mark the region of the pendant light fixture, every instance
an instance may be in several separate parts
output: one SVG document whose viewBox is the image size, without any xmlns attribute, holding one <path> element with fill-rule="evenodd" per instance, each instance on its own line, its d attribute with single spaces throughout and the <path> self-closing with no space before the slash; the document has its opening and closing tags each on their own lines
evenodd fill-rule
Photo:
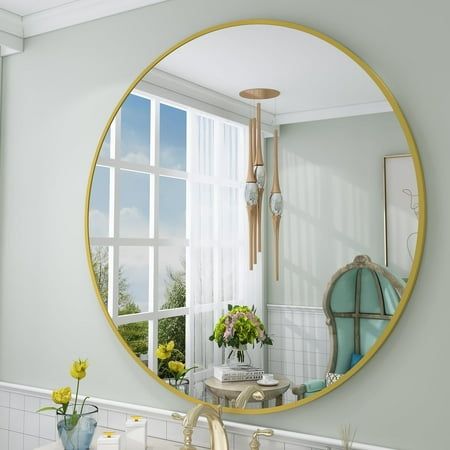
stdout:
<svg viewBox="0 0 450 450">
<path fill-rule="evenodd" d="M 276 281 L 279 281 L 279 244 L 280 222 L 283 209 L 283 199 L 280 186 L 279 179 L 278 157 L 279 151 L 279 133 L 278 129 L 275 129 L 274 136 L 274 167 L 273 180 L 271 192 L 269 199 L 269 205 L 272 215 L 272 220 L 274 236 L 275 267 L 275 277 Z"/>
<path fill-rule="evenodd" d="M 262 148 L 261 117 L 261 105 L 260 100 L 265 100 L 275 98 L 279 96 L 280 92 L 274 89 L 262 88 L 254 88 L 242 91 L 238 94 L 244 98 L 258 101 L 256 105 L 256 117 L 250 120 L 249 131 L 249 155 L 247 179 L 245 191 L 245 198 L 247 206 L 249 225 L 249 269 L 253 270 L 253 265 L 257 263 L 257 252 L 262 252 L 262 203 L 265 185 L 266 176 Z M 279 236 L 279 218 L 278 223 L 276 236 Z M 279 194 L 279 192 L 274 192 L 272 186 L 272 191 L 271 198 L 274 193 Z M 276 252 L 276 258 L 278 262 L 278 252 Z M 277 268 L 276 276 L 278 281 L 278 270 Z M 276 182 L 279 190 L 279 181 Z"/>
</svg>

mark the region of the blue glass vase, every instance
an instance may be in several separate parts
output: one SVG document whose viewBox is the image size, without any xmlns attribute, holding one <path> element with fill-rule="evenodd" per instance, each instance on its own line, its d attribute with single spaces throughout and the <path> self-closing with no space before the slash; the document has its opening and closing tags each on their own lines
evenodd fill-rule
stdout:
<svg viewBox="0 0 450 450">
<path fill-rule="evenodd" d="M 57 430 L 63 446 L 65 450 L 88 450 L 97 426 L 97 419 L 98 409 L 95 405 L 85 404 L 81 414 L 73 415 L 73 405 L 71 404 L 67 409 L 67 414 L 57 411 Z M 76 407 L 81 409 L 81 404 Z"/>
</svg>

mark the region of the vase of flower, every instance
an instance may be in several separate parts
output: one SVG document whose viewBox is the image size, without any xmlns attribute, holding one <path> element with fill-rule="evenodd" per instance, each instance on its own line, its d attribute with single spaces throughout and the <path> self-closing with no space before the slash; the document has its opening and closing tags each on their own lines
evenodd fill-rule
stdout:
<svg viewBox="0 0 450 450">
<path fill-rule="evenodd" d="M 96 429 L 97 423 L 98 408 L 94 405 L 89 404 L 85 404 L 81 412 L 76 414 L 70 413 L 64 413 L 60 410 L 56 411 L 57 417 L 57 430 L 63 446 L 65 450 L 89 450 L 92 439 Z M 73 412 L 73 405 L 69 405 L 69 410 Z"/>
<path fill-rule="evenodd" d="M 227 360 L 227 364 L 231 369 L 238 370 L 243 370 L 251 367 L 251 359 L 247 349 L 247 345 L 241 345 L 237 348 L 232 348 L 228 355 Z"/>
<path fill-rule="evenodd" d="M 79 401 L 79 394 L 80 380 L 85 378 L 88 365 L 87 360 L 79 359 L 73 362 L 70 370 L 70 374 L 76 381 L 76 393 L 72 402 L 72 389 L 68 386 L 52 391 L 52 399 L 57 406 L 51 406 L 40 408 L 37 412 L 53 410 L 56 411 L 58 434 L 61 440 L 64 450 L 88 450 L 90 446 L 97 424 L 98 407 L 86 403 L 87 397 Z"/>
<path fill-rule="evenodd" d="M 189 379 L 185 378 L 181 379 L 171 378 L 166 378 L 165 380 L 168 384 L 172 386 L 179 391 L 185 393 L 183 394 L 189 395 Z"/>
<path fill-rule="evenodd" d="M 186 376 L 189 372 L 197 368 L 197 366 L 186 368 L 185 363 L 180 359 L 184 359 L 184 355 L 182 352 L 175 348 L 175 341 L 170 341 L 168 342 L 159 344 L 155 352 L 158 359 L 158 375 L 162 378 L 164 378 L 167 383 L 179 391 L 189 395 L 189 380 Z"/>
<path fill-rule="evenodd" d="M 272 340 L 267 334 L 263 323 L 260 318 L 256 315 L 256 310 L 254 306 L 250 307 L 246 306 L 232 305 L 228 305 L 228 311 L 218 321 L 215 326 L 213 333 L 209 338 L 210 341 L 215 341 L 219 347 L 230 347 L 226 363 L 230 368 L 237 369 L 246 369 L 251 367 L 251 361 L 247 349 L 247 345 L 251 345 L 254 347 L 258 342 L 261 346 L 266 345 L 273 345 Z"/>
</svg>

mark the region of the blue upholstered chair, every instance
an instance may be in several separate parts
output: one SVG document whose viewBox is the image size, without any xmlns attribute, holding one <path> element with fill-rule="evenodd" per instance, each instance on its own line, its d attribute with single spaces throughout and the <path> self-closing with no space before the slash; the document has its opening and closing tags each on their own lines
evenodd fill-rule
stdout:
<svg viewBox="0 0 450 450">
<path fill-rule="evenodd" d="M 311 380 L 299 386 L 293 387 L 292 392 L 300 399 L 318 392 L 350 369 L 360 359 L 366 354 L 384 330 L 396 309 L 404 289 L 404 281 L 398 278 L 385 268 L 372 262 L 368 256 L 359 255 L 353 261 L 334 274 L 329 283 L 324 294 L 323 306 L 327 325 L 329 329 L 331 341 L 330 358 L 327 371 L 324 379 Z"/>
</svg>

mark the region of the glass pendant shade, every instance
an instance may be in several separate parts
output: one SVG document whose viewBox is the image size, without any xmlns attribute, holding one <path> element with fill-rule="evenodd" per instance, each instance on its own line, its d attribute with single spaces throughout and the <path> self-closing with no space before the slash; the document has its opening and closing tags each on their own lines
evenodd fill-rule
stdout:
<svg viewBox="0 0 450 450">
<path fill-rule="evenodd" d="M 265 171 L 265 167 L 262 165 L 257 165 L 259 166 L 255 166 L 255 172 L 256 182 L 259 190 L 264 188 L 266 175 Z"/>
<path fill-rule="evenodd" d="M 270 209 L 273 215 L 277 216 L 281 216 L 283 211 L 283 199 L 282 194 L 278 192 L 275 192 L 271 194 L 269 203 Z"/>
<path fill-rule="evenodd" d="M 254 206 L 257 204 L 258 200 L 258 187 L 256 182 L 247 182 L 245 186 L 245 199 L 247 206 Z"/>
</svg>

